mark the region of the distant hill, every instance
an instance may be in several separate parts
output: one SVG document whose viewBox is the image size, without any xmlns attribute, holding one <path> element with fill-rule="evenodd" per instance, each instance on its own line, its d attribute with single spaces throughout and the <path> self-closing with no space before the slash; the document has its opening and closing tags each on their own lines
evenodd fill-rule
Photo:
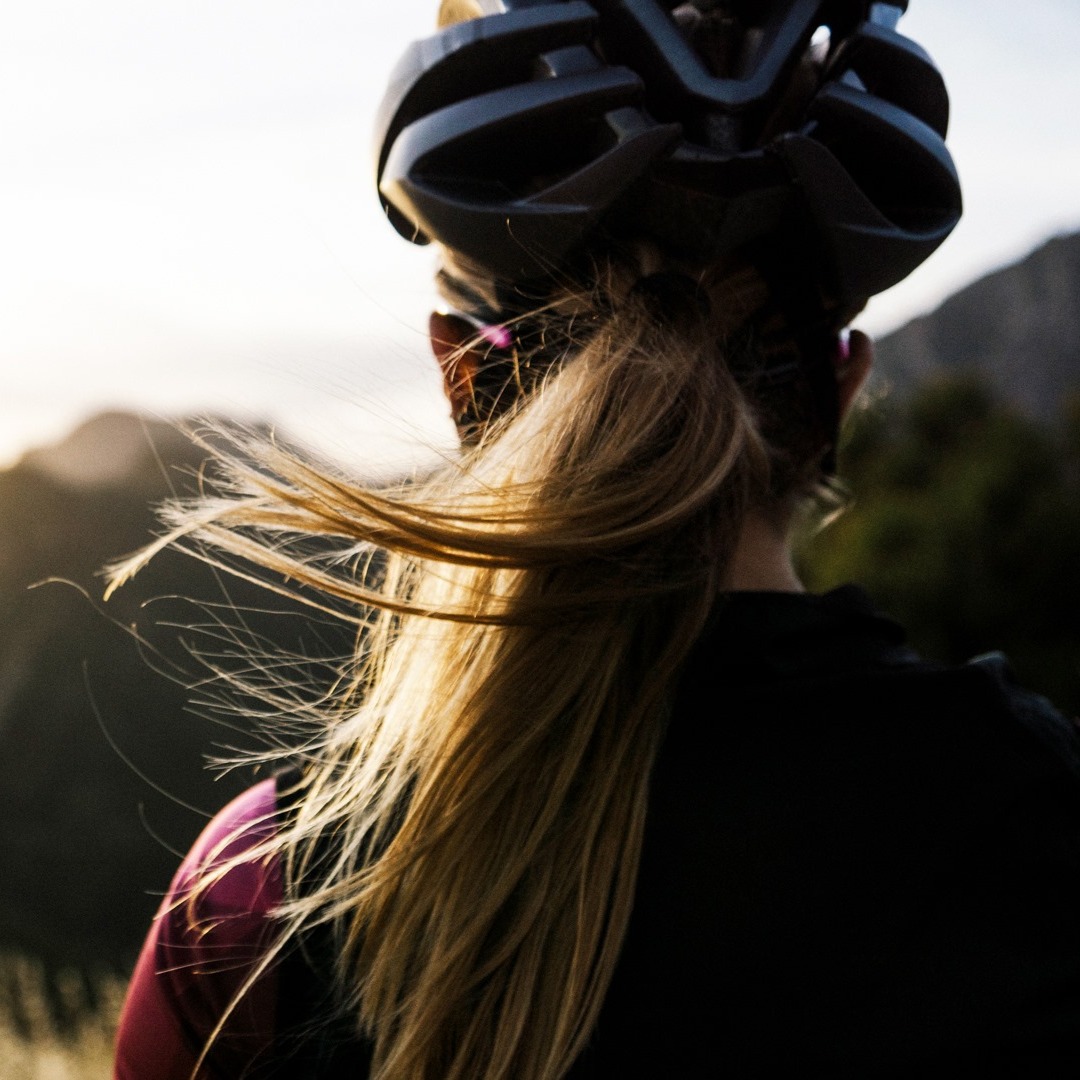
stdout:
<svg viewBox="0 0 1080 1080">
<path fill-rule="evenodd" d="M 210 636 L 176 629 L 194 623 L 238 624 L 233 608 L 243 610 L 244 632 L 318 658 L 349 649 L 352 632 L 315 624 L 307 611 L 275 600 L 248 583 L 221 579 L 195 559 L 167 551 L 103 607 L 101 566 L 147 543 L 155 526 L 151 504 L 189 485 L 205 453 L 167 424 L 111 413 L 86 424 L 59 445 L 32 452 L 0 478 L 0 827 L 0 949 L 34 953 L 52 966 L 123 967 L 130 963 L 178 860 L 209 815 L 252 780 L 249 770 L 215 781 L 205 767 L 205 756 L 226 746 L 254 747 L 250 723 L 241 710 L 228 727 L 193 713 L 186 684 L 205 674 L 186 647 L 211 645 Z M 236 651 L 236 643 L 218 639 L 218 652 Z"/>
<path fill-rule="evenodd" d="M 1080 237 L 1080 233 L 1054 238 L 1021 261 L 984 277 L 946 300 L 937 310 L 911 322 L 878 343 L 877 360 L 878 373 L 901 395 L 934 375 L 976 375 L 987 380 L 998 397 L 1033 418 L 1048 421 L 1057 419 L 1063 399 L 1080 389 Z"/>
</svg>

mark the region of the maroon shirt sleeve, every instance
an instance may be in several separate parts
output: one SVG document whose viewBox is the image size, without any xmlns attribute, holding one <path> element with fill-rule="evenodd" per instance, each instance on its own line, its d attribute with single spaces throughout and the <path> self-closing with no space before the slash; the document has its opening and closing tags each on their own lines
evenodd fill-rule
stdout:
<svg viewBox="0 0 1080 1080">
<path fill-rule="evenodd" d="M 119 1026 L 113 1080 L 192 1080 L 199 1058 L 220 1021 L 275 938 L 276 926 L 271 914 L 284 895 L 281 873 L 277 859 L 241 859 L 256 843 L 273 835 L 277 808 L 275 781 L 271 778 L 240 795 L 207 826 L 178 871 L 148 935 L 132 977 Z M 273 1051 L 277 1002 L 277 973 L 272 967 L 247 989 L 212 1042 L 197 1074 L 199 1080 L 229 1080 L 255 1074 Z M 206 872 L 240 855 L 241 861 L 189 901 L 193 888 Z"/>
</svg>

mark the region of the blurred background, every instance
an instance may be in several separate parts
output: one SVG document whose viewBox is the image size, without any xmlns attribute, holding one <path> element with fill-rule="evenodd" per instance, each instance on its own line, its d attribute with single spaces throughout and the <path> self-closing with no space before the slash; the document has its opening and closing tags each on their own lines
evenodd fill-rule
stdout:
<svg viewBox="0 0 1080 1080">
<path fill-rule="evenodd" d="M 404 453 L 417 432 L 445 439 L 444 414 L 423 339 L 429 255 L 404 243 L 381 220 L 373 185 L 370 145 L 375 107 L 402 44 L 431 27 L 436 0 L 400 0 L 376 6 L 340 0 L 102 0 L 94 5 L 46 0 L 9 14 L 0 46 L 0 133 L 6 162 L 0 176 L 0 373 L 0 461 L 13 461 L 24 448 L 59 436 L 100 408 L 122 406 L 168 415 L 211 410 L 270 419 L 352 461 L 374 441 L 383 453 Z M 966 217 L 946 247 L 912 278 L 873 303 L 862 322 L 876 333 L 892 329 L 984 273 L 1020 257 L 1047 237 L 1080 226 L 1077 47 L 1080 43 L 1080 8 L 1071 0 L 1032 0 L 1021 8 L 1004 0 L 914 1 L 902 29 L 926 47 L 946 72 L 954 106 L 950 141 L 965 185 Z"/>
<path fill-rule="evenodd" d="M 189 561 L 168 556 L 109 605 L 101 604 L 101 564 L 144 543 L 153 525 L 148 507 L 177 487 L 202 456 L 168 422 L 202 414 L 266 425 L 365 476 L 401 471 L 446 451 L 453 437 L 425 340 L 431 260 L 381 221 L 370 156 L 374 112 L 391 66 L 406 42 L 432 26 L 436 0 L 394 0 L 384 6 L 331 0 L 40 1 L 7 13 L 0 43 L 0 629 L 0 1056 L 7 1077 L 105 1075 L 110 1017 L 144 927 L 176 861 L 208 813 L 251 779 L 248 771 L 214 783 L 201 766 L 215 746 L 251 746 L 250 716 L 210 714 L 193 692 L 192 623 L 224 653 L 243 646 L 216 622 L 223 584 Z M 1073 0 L 913 0 L 901 29 L 926 47 L 945 71 L 954 104 L 950 141 L 965 187 L 966 217 L 944 248 L 909 280 L 873 302 L 858 324 L 880 338 L 878 374 L 841 460 L 853 507 L 803 549 L 803 572 L 817 589 L 854 579 L 908 626 L 917 645 L 944 662 L 1004 647 L 1023 680 L 1074 713 L 1080 710 L 1080 578 L 1073 569 L 1080 552 L 1080 194 L 1080 9 Z M 276 641 L 315 667 L 349 646 L 341 633 L 230 584 L 227 604 L 264 611 L 245 620 L 251 637 Z"/>
</svg>

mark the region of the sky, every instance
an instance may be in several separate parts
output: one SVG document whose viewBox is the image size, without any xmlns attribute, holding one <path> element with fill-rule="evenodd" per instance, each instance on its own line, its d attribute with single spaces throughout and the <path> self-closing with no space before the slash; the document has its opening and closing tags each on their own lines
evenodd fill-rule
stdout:
<svg viewBox="0 0 1080 1080">
<path fill-rule="evenodd" d="M 445 449 L 452 436 L 425 338 L 432 257 L 400 240 L 378 210 L 371 161 L 371 127 L 387 74 L 406 43 L 431 28 L 437 0 L 350 0 L 37 0 L 6 12 L 0 54 L 0 467 L 31 445 L 53 441 L 96 410 L 127 407 L 166 417 L 195 413 L 266 419 L 339 461 L 392 468 Z M 900 29 L 926 47 L 945 72 L 954 105 L 950 142 L 965 188 L 966 216 L 947 245 L 907 281 L 872 302 L 860 325 L 880 334 L 933 307 L 957 288 L 1025 254 L 1053 234 L 1080 228 L 1080 3 L 1068 0 L 912 0 Z"/>
</svg>

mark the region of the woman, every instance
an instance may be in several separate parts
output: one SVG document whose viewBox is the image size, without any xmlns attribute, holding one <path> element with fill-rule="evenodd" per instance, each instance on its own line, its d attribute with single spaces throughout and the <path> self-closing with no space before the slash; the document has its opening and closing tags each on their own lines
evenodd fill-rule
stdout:
<svg viewBox="0 0 1080 1080">
<path fill-rule="evenodd" d="M 870 366 L 869 340 L 841 332 L 869 296 L 905 276 L 945 238 L 960 214 L 958 181 L 944 143 L 948 101 L 933 62 L 895 29 L 904 6 L 849 0 L 671 4 L 651 0 L 443 0 L 439 34 L 405 54 L 380 115 L 380 189 L 390 220 L 408 239 L 439 243 L 444 310 L 431 318 L 432 342 L 463 439 L 462 457 L 410 486 L 372 492 L 264 447 L 260 469 L 230 463 L 231 497 L 180 515 L 170 540 L 253 560 L 356 612 L 362 647 L 318 708 L 325 726 L 295 767 L 245 794 L 211 825 L 182 867 L 139 961 L 120 1031 L 118 1077 L 556 1078 L 754 1074 L 814 1066 L 862 1076 L 960 1066 L 1058 1067 L 1080 1061 L 1080 745 L 1070 725 L 1041 700 L 1014 687 L 999 659 L 948 670 L 923 663 L 856 590 L 806 596 L 791 565 L 789 534 L 808 500 L 830 482 L 838 427 Z"/>
</svg>

